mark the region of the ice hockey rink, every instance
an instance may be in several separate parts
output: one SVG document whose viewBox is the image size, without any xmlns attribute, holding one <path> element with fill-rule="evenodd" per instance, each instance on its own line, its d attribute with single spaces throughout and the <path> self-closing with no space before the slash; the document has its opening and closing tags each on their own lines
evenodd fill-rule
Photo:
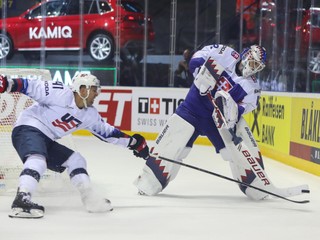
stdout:
<svg viewBox="0 0 320 240">
<path fill-rule="evenodd" d="M 130 239 L 145 240 L 163 239 L 186 240 L 229 240 L 252 239 L 275 240 L 279 239 L 298 240 L 304 239 L 313 240 L 319 239 L 320 233 L 319 219 L 320 215 L 320 178 L 266 158 L 264 160 L 266 170 L 276 187 L 286 187 L 304 184 L 309 184 L 311 193 L 291 198 L 297 200 L 310 199 L 310 204 L 298 204 L 275 198 L 257 202 L 249 200 L 239 189 L 235 183 L 208 174 L 184 167 L 182 167 L 176 179 L 160 194 L 154 197 L 140 196 L 132 183 L 143 167 L 144 160 L 134 157 L 131 151 L 105 143 L 93 137 L 74 137 L 76 147 L 88 160 L 88 170 L 95 186 L 110 199 L 114 207 L 113 211 L 108 213 L 92 214 L 86 212 L 76 191 L 69 186 L 61 186 L 60 191 L 52 192 L 48 191 L 34 196 L 33 200 L 47 208 L 43 219 L 10 219 L 8 215 L 14 195 L 10 194 L 0 195 L 0 236 L 1 240 L 21 239 L 26 240 L 74 239 L 79 240 L 85 239 L 96 240 L 126 240 Z M 195 145 L 185 162 L 189 164 L 231 177 L 231 173 L 227 162 L 223 161 L 214 151 L 213 147 Z"/>
</svg>

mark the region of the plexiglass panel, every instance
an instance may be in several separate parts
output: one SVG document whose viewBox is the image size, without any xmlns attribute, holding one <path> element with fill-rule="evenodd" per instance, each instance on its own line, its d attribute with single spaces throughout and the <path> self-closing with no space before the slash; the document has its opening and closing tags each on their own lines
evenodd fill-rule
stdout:
<svg viewBox="0 0 320 240">
<path fill-rule="evenodd" d="M 163 0 L 157 1 L 141 0 L 48 0 L 41 4 L 37 1 L 1 0 L 0 67 L 49 68 L 54 79 L 68 83 L 77 71 L 89 71 L 97 75 L 104 85 L 176 87 L 188 87 L 192 82 L 191 75 L 183 71 L 183 63 L 179 65 L 180 61 L 187 61 L 195 51 L 206 45 L 220 43 L 232 46 L 238 51 L 252 44 L 259 44 L 267 48 L 268 62 L 266 69 L 257 76 L 264 90 L 298 92 L 320 92 L 320 0 L 224 0 Z"/>
</svg>

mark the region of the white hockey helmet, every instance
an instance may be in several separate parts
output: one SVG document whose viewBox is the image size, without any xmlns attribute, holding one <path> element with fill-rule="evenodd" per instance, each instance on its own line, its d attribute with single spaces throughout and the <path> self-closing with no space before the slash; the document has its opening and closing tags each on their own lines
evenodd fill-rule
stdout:
<svg viewBox="0 0 320 240">
<path fill-rule="evenodd" d="M 97 87 L 97 92 L 100 93 L 100 80 L 95 76 L 91 74 L 85 73 L 81 73 L 82 72 L 79 73 L 73 77 L 72 82 L 71 90 L 74 92 L 77 92 L 80 97 L 82 98 L 84 105 L 85 108 L 87 108 L 87 103 L 86 99 L 89 97 L 90 92 L 90 88 L 93 86 Z M 85 86 L 87 90 L 87 92 L 86 96 L 82 96 L 80 93 L 80 90 L 81 86 Z"/>
<path fill-rule="evenodd" d="M 85 73 L 81 73 L 81 72 L 79 73 L 73 77 L 72 81 L 72 85 L 71 88 L 73 92 L 78 92 L 79 94 L 80 88 L 81 86 L 85 86 L 88 90 L 92 86 L 96 86 L 99 90 L 100 88 L 100 82 L 97 78 L 97 77 L 91 74 Z"/>
<path fill-rule="evenodd" d="M 241 57 L 242 71 L 242 75 L 243 77 L 247 77 L 251 76 L 260 71 L 263 70 L 266 64 L 266 52 L 265 48 L 258 45 L 252 45 L 251 47 L 247 48 L 244 49 L 240 55 Z"/>
</svg>

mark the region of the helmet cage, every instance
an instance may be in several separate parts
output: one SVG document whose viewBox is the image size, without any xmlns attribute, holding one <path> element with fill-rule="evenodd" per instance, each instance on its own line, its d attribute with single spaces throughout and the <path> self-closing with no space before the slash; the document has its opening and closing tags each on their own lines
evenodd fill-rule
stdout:
<svg viewBox="0 0 320 240">
<path fill-rule="evenodd" d="M 254 45 L 249 48 L 244 49 L 244 50 L 241 54 L 242 71 L 242 75 L 243 77 L 247 77 L 251 76 L 260 71 L 264 69 L 266 62 L 266 52 L 264 48 L 257 45 Z"/>
</svg>

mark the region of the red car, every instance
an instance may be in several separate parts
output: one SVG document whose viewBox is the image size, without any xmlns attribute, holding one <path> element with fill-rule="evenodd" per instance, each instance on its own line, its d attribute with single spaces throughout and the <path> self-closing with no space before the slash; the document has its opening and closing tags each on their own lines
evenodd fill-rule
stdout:
<svg viewBox="0 0 320 240">
<path fill-rule="evenodd" d="M 116 5 L 117 0 L 84 0 L 82 5 L 79 0 L 46 0 L 41 3 L 36 5 L 17 17 L 7 18 L 0 21 L 0 59 L 8 58 L 12 57 L 15 51 L 39 51 L 44 48 L 47 51 L 78 51 L 82 49 L 86 51 L 96 61 L 107 61 L 112 59 L 115 51 L 116 45 L 126 52 L 138 54 L 142 58 L 145 23 L 145 14 L 143 8 L 136 2 L 131 0 L 121 1 L 121 6 Z M 148 15 L 147 20 L 147 37 L 150 44 L 154 39 L 154 32 L 151 19 Z"/>
</svg>

